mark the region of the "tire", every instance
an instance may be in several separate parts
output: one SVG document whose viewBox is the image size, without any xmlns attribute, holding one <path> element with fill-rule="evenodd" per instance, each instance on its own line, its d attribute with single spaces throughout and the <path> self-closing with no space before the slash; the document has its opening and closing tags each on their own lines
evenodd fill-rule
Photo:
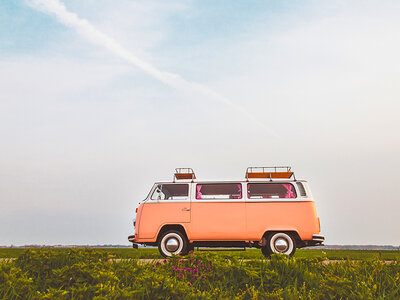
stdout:
<svg viewBox="0 0 400 300">
<path fill-rule="evenodd" d="M 158 248 L 160 253 L 163 257 L 170 257 L 173 255 L 185 255 L 189 252 L 188 247 L 188 241 L 185 235 L 180 232 L 181 231 L 175 230 L 170 230 L 161 234 L 159 238 L 158 244 Z"/>
<path fill-rule="evenodd" d="M 262 247 L 261 250 L 263 254 L 266 258 L 269 258 L 271 254 L 284 254 L 289 256 L 293 256 L 296 250 L 296 242 L 294 238 L 290 233 L 278 232 L 269 235 L 266 246 Z"/>
</svg>

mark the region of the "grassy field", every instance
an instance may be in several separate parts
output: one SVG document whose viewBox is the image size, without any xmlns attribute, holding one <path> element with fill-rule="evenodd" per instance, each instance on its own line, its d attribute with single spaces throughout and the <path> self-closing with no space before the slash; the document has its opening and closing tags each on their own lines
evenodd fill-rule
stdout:
<svg viewBox="0 0 400 300">
<path fill-rule="evenodd" d="M 385 260 L 391 260 L 400 259 L 400 251 L 392 250 L 332 250 L 310 249 L 297 249 L 295 256 L 297 258 L 313 258 L 320 257 L 332 260 L 348 259 L 353 260 L 374 260 L 378 259 Z M 96 248 L 96 251 L 109 254 L 117 258 L 162 258 L 157 249 L 155 248 L 143 248 L 139 249 L 125 248 Z M 259 249 L 248 249 L 245 251 L 209 251 L 223 257 L 235 257 L 243 259 L 260 259 L 264 258 Z M 27 249 L 21 248 L 2 248 L 0 251 L 0 258 L 16 258 Z M 69 248 L 55 248 L 54 250 L 64 254 L 69 251 Z M 202 253 L 207 251 L 198 251 Z"/>
<path fill-rule="evenodd" d="M 361 251 L 333 251 L 328 255 L 332 258 L 363 258 L 358 260 L 345 260 L 340 263 L 325 264 L 325 254 L 320 250 L 300 250 L 296 257 L 291 258 L 281 255 L 274 255 L 269 259 L 240 260 L 240 255 L 247 254 L 260 259 L 259 252 L 253 250 L 244 252 L 207 252 L 199 251 L 191 254 L 184 259 L 176 257 L 155 262 L 143 264 L 134 259 L 116 262 L 113 258 L 138 256 L 159 258 L 156 249 L 142 249 L 138 251 L 126 249 L 34 249 L 25 251 L 14 260 L 1 260 L 0 265 L 0 299 L 400 299 L 400 260 L 394 260 L 391 264 L 379 259 L 379 252 Z M 8 250 L 2 253 L 9 255 L 18 253 Z"/>
</svg>

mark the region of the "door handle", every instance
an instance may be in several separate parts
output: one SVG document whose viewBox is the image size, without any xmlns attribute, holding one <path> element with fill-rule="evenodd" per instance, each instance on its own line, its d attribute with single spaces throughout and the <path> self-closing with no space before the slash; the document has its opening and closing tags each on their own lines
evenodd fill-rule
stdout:
<svg viewBox="0 0 400 300">
<path fill-rule="evenodd" d="M 183 208 L 182 211 L 190 211 L 190 208 Z"/>
</svg>

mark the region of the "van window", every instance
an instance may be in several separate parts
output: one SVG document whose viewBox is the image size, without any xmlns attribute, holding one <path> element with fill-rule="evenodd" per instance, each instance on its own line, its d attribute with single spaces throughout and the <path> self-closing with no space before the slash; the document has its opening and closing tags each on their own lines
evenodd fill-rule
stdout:
<svg viewBox="0 0 400 300">
<path fill-rule="evenodd" d="M 289 183 L 248 183 L 248 198 L 254 199 L 271 198 L 297 198 L 296 192 L 293 185 Z"/>
<path fill-rule="evenodd" d="M 296 182 L 297 185 L 300 192 L 300 194 L 302 197 L 306 197 L 307 195 L 306 191 L 302 183 L 298 182 Z"/>
<path fill-rule="evenodd" d="M 188 198 L 188 184 L 163 184 L 161 185 L 157 185 L 157 186 L 153 193 L 151 197 L 152 200 L 183 200 Z"/>
<path fill-rule="evenodd" d="M 242 187 L 240 183 L 223 183 L 219 184 L 196 184 L 196 199 L 242 199 Z"/>
</svg>

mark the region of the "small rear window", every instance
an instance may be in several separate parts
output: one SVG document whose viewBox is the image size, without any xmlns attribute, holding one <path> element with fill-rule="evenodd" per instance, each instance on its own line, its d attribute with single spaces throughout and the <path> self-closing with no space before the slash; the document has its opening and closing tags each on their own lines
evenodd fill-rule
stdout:
<svg viewBox="0 0 400 300">
<path fill-rule="evenodd" d="M 297 185 L 300 192 L 300 194 L 302 197 L 306 197 L 307 195 L 306 191 L 303 184 L 299 182 L 296 182 Z"/>
<path fill-rule="evenodd" d="M 196 199 L 242 199 L 242 185 L 239 183 L 223 183 L 219 184 L 196 184 Z"/>
<path fill-rule="evenodd" d="M 276 198 L 297 198 L 296 192 L 293 185 L 289 183 L 248 183 L 248 198 L 253 199 Z"/>
</svg>

